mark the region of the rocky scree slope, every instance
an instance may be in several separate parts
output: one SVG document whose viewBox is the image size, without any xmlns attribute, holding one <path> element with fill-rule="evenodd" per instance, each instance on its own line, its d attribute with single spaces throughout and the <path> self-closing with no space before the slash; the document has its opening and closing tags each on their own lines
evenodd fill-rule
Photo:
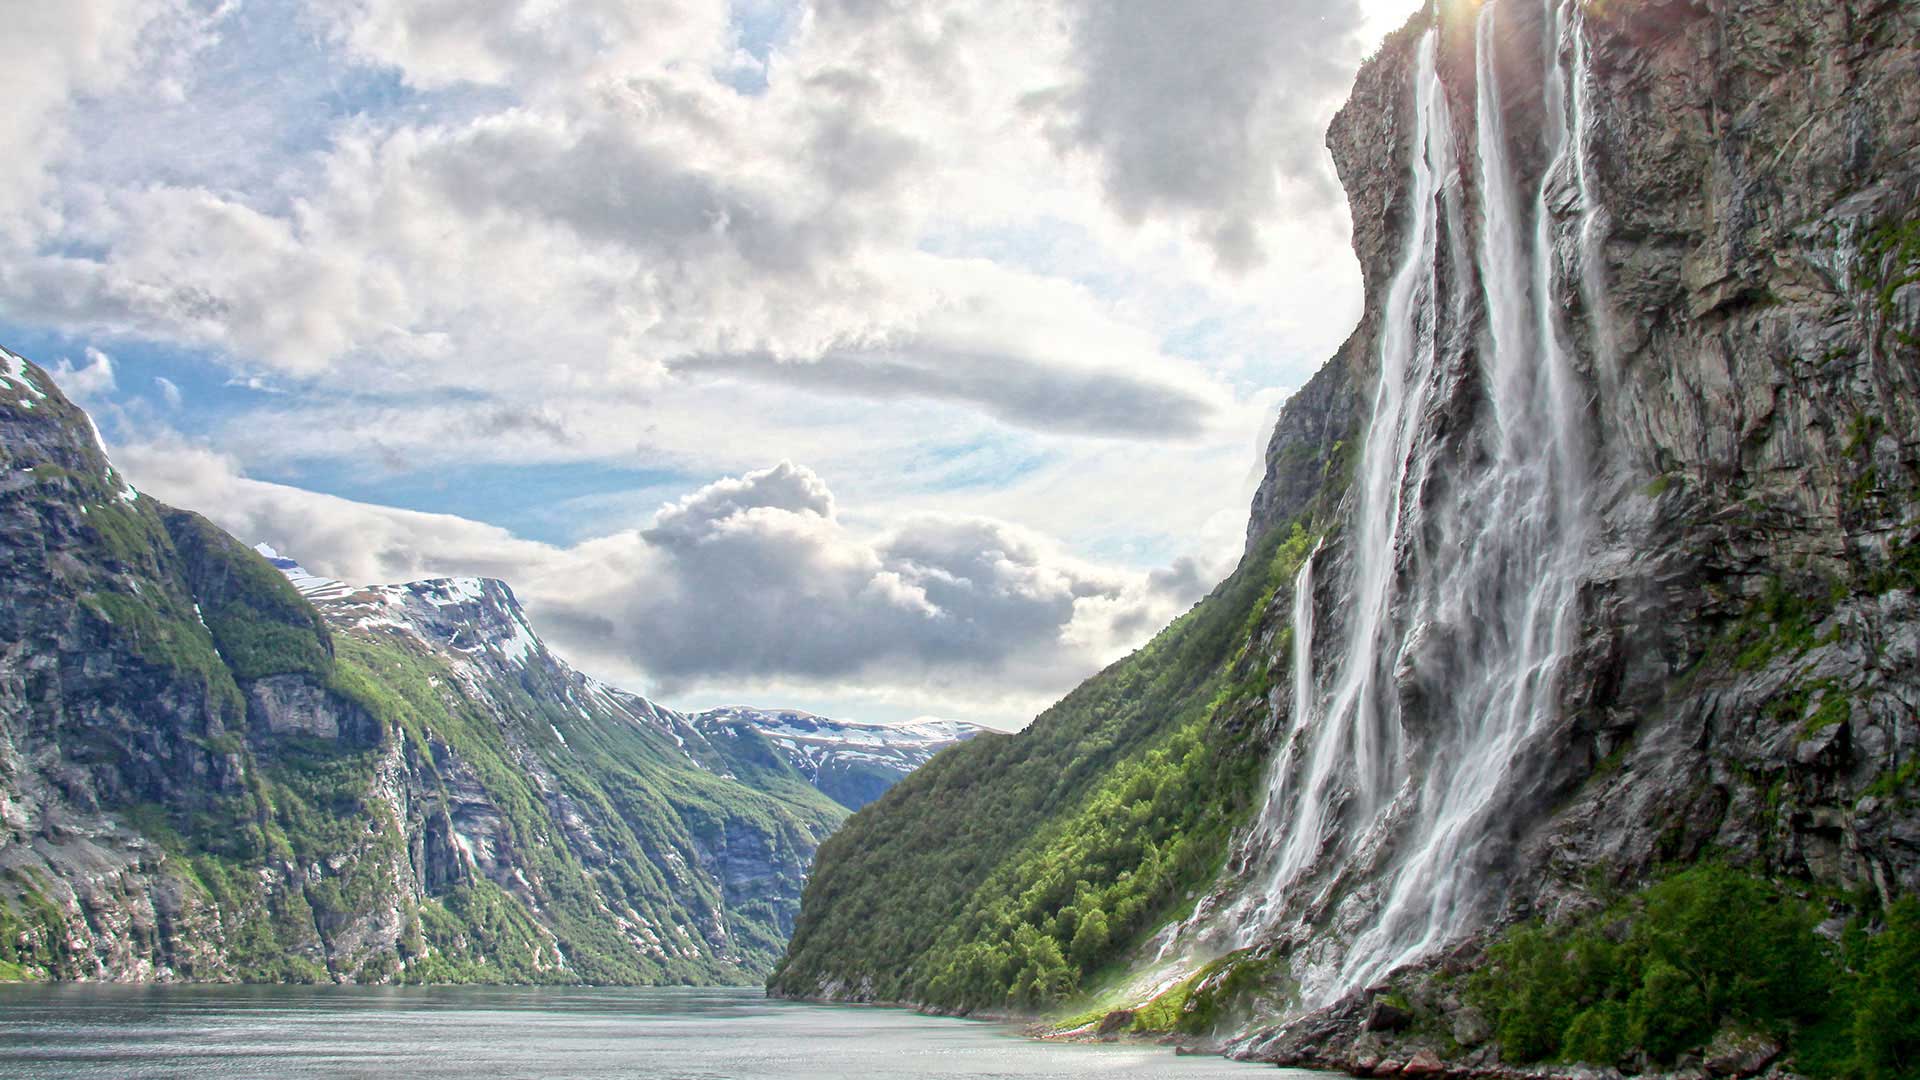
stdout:
<svg viewBox="0 0 1920 1080">
<path fill-rule="evenodd" d="M 1707 1066 L 1718 1076 L 1792 1066 L 1820 1075 L 1912 1076 L 1920 1046 L 1914 893 L 1920 886 L 1920 104 L 1920 8 L 1884 0 L 1788 4 L 1740 0 L 1493 0 L 1431 5 L 1368 61 L 1328 140 L 1349 195 L 1368 302 L 1351 341 L 1281 414 L 1239 572 L 1155 643 L 1086 684 L 1019 737 L 980 739 L 905 782 L 825 845 L 773 988 L 789 994 L 904 1000 L 946 1009 L 1049 1010 L 1066 1028 L 1179 1034 L 1245 1057 L 1375 1074 L 1561 1072 L 1572 1062 L 1630 1071 Z M 1546 542 L 1573 537 L 1565 614 L 1502 622 L 1538 584 L 1466 568 L 1464 537 L 1516 544 L 1461 497 L 1527 482 L 1503 441 L 1518 429 L 1531 456 L 1559 458 Z M 1453 709 L 1473 657 L 1537 637 L 1521 721 L 1482 772 L 1464 771 L 1459 752 L 1486 746 Z M 937 805 L 956 798 L 1018 818 L 934 834 Z M 1382 746 L 1378 778 L 1338 761 L 1316 776 L 1318 745 Z M 1379 626 L 1355 629 L 1368 579 L 1383 598 Z M 1393 542 L 1357 551 L 1363 521 L 1378 519 Z M 1451 861 L 1425 866 L 1444 812 Z M 1811 973 L 1786 1005 L 1768 995 L 1799 968 Z M 1371 686 L 1365 705 L 1334 709 L 1344 685 Z M 1343 679 L 1363 638 L 1372 674 Z M 1503 357 L 1526 361 L 1516 388 L 1500 382 Z M 1556 421 L 1532 432 L 1513 423 L 1530 408 Z M 881 932 L 851 946 L 855 918 Z"/>
<path fill-rule="evenodd" d="M 0 978 L 406 982 L 704 983 L 753 981 L 780 952 L 813 849 L 844 815 L 763 738 L 745 730 L 713 741 L 683 717 L 581 676 L 544 648 L 504 583 L 466 578 L 344 592 L 313 606 L 268 562 L 201 518 L 134 492 L 109 465 L 89 421 L 37 366 L 0 352 Z"/>
</svg>

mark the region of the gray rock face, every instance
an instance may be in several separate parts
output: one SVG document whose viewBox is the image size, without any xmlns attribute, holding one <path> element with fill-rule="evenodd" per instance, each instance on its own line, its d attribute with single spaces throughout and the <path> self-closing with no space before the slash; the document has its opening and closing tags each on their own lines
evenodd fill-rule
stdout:
<svg viewBox="0 0 1920 1080">
<path fill-rule="evenodd" d="M 1363 417 L 1358 410 L 1353 387 L 1354 351 L 1366 344 L 1365 334 L 1357 330 L 1332 363 L 1328 364 L 1288 400 L 1277 421 L 1265 455 L 1265 472 L 1253 499 L 1248 528 L 1249 550 L 1271 529 L 1295 517 L 1327 485 L 1331 475 L 1350 466 L 1352 450 L 1360 436 Z"/>
<path fill-rule="evenodd" d="M 1594 531 L 1579 592 L 1580 639 L 1532 787 L 1518 794 L 1497 856 L 1481 868 L 1494 915 L 1437 964 L 1467 965 L 1486 932 L 1507 919 L 1590 908 L 1593 882 L 1631 886 L 1667 864 L 1716 856 L 1767 874 L 1891 898 L 1920 888 L 1920 385 L 1920 7 L 1884 0 L 1794 4 L 1757 0 L 1654 0 L 1583 5 L 1591 69 L 1593 179 L 1604 209 L 1598 310 L 1579 289 L 1577 206 L 1557 181 L 1553 235 L 1592 445 Z M 1459 155 L 1470 162 L 1476 142 L 1472 5 L 1439 5 L 1390 39 L 1363 71 L 1328 140 L 1350 200 L 1367 313 L 1341 353 L 1282 414 L 1253 514 L 1255 534 L 1305 506 L 1340 441 L 1365 424 L 1390 277 L 1407 237 L 1414 41 L 1434 23 Z M 1541 20 L 1546 4 L 1502 0 L 1497 23 L 1501 105 L 1524 191 L 1543 174 Z M 1237 1051 L 1257 1058 L 1355 1067 L 1367 1009 L 1352 1001 L 1286 1025 L 1252 1024 Z M 1480 400 L 1467 379 L 1440 396 L 1423 422 L 1450 433 L 1469 460 Z M 1324 627 L 1315 650 L 1338 647 L 1345 537 L 1333 536 L 1316 579 Z M 1469 342 L 1486 334 L 1478 282 L 1453 280 L 1443 258 L 1441 290 L 1468 289 L 1462 317 L 1440 312 L 1437 333 Z M 1486 1041 L 1485 1020 L 1438 1001 L 1463 1047 Z M 1738 1072 L 1766 1056 L 1763 1047 L 1725 1048 L 1714 1069 Z M 1275 731 L 1286 731 L 1285 702 L 1275 695 Z M 1311 939 L 1267 944 L 1311 950 Z"/>
<path fill-rule="evenodd" d="M 306 675 L 277 675 L 254 680 L 246 688 L 249 727 L 269 738 L 290 735 L 305 735 L 328 740 L 344 740 L 369 745 L 378 743 L 380 734 L 378 722 L 364 710 L 317 685 Z"/>
</svg>

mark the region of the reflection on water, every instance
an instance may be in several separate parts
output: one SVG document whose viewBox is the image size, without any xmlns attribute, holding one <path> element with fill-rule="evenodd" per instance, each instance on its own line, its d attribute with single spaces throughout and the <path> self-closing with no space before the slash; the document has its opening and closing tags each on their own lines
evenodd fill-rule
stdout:
<svg viewBox="0 0 1920 1080">
<path fill-rule="evenodd" d="M 666 1080 L 797 1080 L 911 1078 L 1169 1077 L 1173 1080 L 1243 1080 L 1277 1073 L 1209 1058 L 1181 1058 L 1160 1047 L 1062 1045 L 1029 1041 L 1002 1024 L 920 1016 L 906 1011 L 769 1002 L 752 989 L 631 989 L 0 986 L 0 1077 L 407 1077 Z"/>
</svg>

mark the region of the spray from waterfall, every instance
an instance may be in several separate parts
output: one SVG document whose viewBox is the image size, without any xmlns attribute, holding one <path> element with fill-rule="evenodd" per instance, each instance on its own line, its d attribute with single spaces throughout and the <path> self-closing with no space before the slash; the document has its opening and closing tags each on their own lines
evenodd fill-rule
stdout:
<svg viewBox="0 0 1920 1080">
<path fill-rule="evenodd" d="M 1242 946 L 1264 938 L 1286 921 L 1353 926 L 1337 955 L 1295 962 L 1304 1006 L 1320 1005 L 1444 944 L 1472 926 L 1498 891 L 1512 814 L 1532 777 L 1530 750 L 1557 720 L 1560 677 L 1576 641 L 1589 479 L 1587 405 L 1560 299 L 1563 284 L 1598 291 L 1596 241 L 1605 220 L 1588 180 L 1585 52 L 1577 0 L 1543 0 L 1542 140 L 1549 165 L 1523 198 L 1512 159 L 1494 47 L 1503 0 L 1487 0 L 1476 17 L 1473 178 L 1479 202 L 1478 235 L 1467 241 L 1447 89 L 1435 66 L 1436 31 L 1421 38 L 1414 71 L 1414 135 L 1405 247 L 1385 300 L 1371 415 L 1346 538 L 1342 650 L 1318 672 L 1295 652 L 1293 736 L 1277 759 L 1247 862 L 1255 888 L 1227 914 L 1247 920 L 1234 935 Z M 1316 555 L 1295 584 L 1295 642 L 1310 641 Z M 1572 257 L 1563 252 L 1556 206 L 1578 206 Z M 1473 417 L 1468 425 L 1437 423 L 1436 414 L 1456 404 Z M 1484 319 L 1467 303 L 1478 292 Z"/>
</svg>

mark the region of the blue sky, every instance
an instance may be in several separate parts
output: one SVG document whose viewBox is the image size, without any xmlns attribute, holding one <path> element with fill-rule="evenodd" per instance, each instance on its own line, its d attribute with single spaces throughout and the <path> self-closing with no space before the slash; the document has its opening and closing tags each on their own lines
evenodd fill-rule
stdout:
<svg viewBox="0 0 1920 1080">
<path fill-rule="evenodd" d="M 1359 311 L 1344 208 L 1318 137 L 1365 51 L 1412 3 L 1208 0 L 1175 10 L 1146 0 L 960 0 L 939 4 L 555 0 L 474 6 L 411 0 L 78 0 L 13 12 L 0 85 L 14 107 L 0 134 L 15 180 L 0 192 L 0 342 L 56 371 L 97 418 L 118 462 L 143 488 L 350 581 L 480 572 L 508 578 L 554 646 L 588 670 L 682 706 L 742 701 L 884 720 L 939 714 L 1012 727 L 1177 613 L 1233 563 L 1263 440 L 1279 403 L 1333 352 Z"/>
</svg>

